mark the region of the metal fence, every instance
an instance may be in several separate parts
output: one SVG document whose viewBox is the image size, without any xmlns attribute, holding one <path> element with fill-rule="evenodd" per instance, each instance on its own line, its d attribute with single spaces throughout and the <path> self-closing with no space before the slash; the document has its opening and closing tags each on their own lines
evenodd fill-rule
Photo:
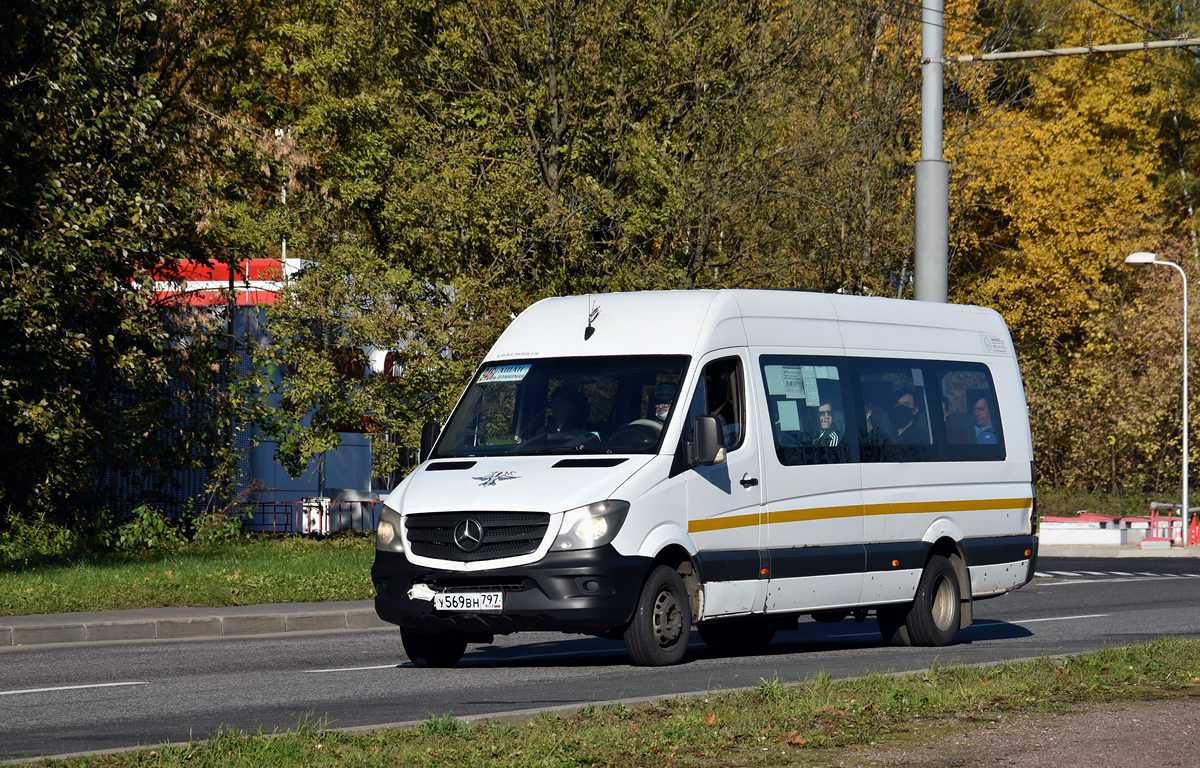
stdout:
<svg viewBox="0 0 1200 768">
<path fill-rule="evenodd" d="M 294 533 L 327 535 L 347 530 L 373 531 L 377 528 L 382 501 L 349 501 L 318 497 L 293 501 L 267 502 L 251 502 L 238 505 L 244 516 L 243 529 L 255 533 L 296 534 Z M 180 503 L 153 504 L 168 517 L 177 520 L 187 519 L 191 514 L 186 506 Z"/>
</svg>

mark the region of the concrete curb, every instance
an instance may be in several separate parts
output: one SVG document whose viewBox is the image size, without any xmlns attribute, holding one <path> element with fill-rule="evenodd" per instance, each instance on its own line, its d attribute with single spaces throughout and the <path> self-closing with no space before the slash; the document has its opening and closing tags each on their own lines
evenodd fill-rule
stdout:
<svg viewBox="0 0 1200 768">
<path fill-rule="evenodd" d="M 377 618 L 372 600 L 322 603 L 273 604 L 222 608 L 161 608 L 24 616 L 0 617 L 0 647 L 38 645 L 42 644 L 242 636 L 291 632 L 382 628 L 393 626 Z"/>
</svg>

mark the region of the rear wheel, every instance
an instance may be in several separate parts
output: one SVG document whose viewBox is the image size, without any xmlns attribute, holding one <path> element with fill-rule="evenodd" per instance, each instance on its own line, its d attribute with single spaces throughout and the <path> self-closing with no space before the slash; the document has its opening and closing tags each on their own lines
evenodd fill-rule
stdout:
<svg viewBox="0 0 1200 768">
<path fill-rule="evenodd" d="M 624 641 L 633 664 L 639 666 L 662 666 L 678 663 L 686 653 L 691 626 L 691 619 L 689 598 L 681 576 L 672 568 L 661 565 L 652 570 L 640 594 L 631 623 L 624 633 Z"/>
<path fill-rule="evenodd" d="M 960 589 L 957 574 L 952 563 L 944 556 L 933 556 L 927 564 L 920 581 L 915 599 L 906 623 L 914 646 L 943 646 L 952 642 L 957 633 L 961 617 Z"/>
<path fill-rule="evenodd" d="M 923 571 L 913 602 L 908 604 L 883 606 L 877 609 L 877 619 L 881 636 L 886 643 L 898 646 L 943 646 L 952 642 L 957 633 L 961 619 L 961 595 L 957 573 L 953 565 L 946 557 L 938 555 L 931 558 Z"/>
<path fill-rule="evenodd" d="M 722 653 L 741 654 L 760 652 L 768 646 L 776 633 L 776 625 L 768 622 L 759 617 L 748 617 L 743 619 L 698 623 L 697 628 L 701 639 L 712 649 Z"/>
<path fill-rule="evenodd" d="M 416 666 L 430 668 L 445 668 L 455 666 L 464 654 L 467 643 L 465 635 L 450 632 L 438 633 L 422 633 L 401 629 L 401 640 L 406 654 Z"/>
</svg>

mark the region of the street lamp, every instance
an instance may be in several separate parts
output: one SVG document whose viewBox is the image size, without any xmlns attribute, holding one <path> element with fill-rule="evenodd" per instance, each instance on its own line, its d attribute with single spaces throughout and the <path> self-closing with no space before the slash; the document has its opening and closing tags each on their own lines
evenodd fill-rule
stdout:
<svg viewBox="0 0 1200 768">
<path fill-rule="evenodd" d="M 1189 446 L 1188 439 L 1189 432 L 1188 399 L 1188 300 L 1186 272 L 1175 262 L 1156 259 L 1156 253 L 1144 252 L 1136 252 L 1125 258 L 1125 264 L 1134 265 L 1164 265 L 1172 267 L 1178 271 L 1183 279 L 1183 330 L 1182 335 L 1183 345 L 1182 360 L 1183 364 L 1182 385 L 1182 454 L 1182 540 L 1185 547 L 1190 545 L 1188 526 L 1189 522 L 1188 501 Z"/>
</svg>

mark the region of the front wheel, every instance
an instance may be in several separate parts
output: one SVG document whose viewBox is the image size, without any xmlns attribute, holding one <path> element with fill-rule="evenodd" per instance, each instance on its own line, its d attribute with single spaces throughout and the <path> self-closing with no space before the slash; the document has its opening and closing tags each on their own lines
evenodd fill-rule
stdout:
<svg viewBox="0 0 1200 768">
<path fill-rule="evenodd" d="M 632 620 L 624 635 L 624 641 L 631 660 L 636 666 L 664 666 L 678 663 L 686 653 L 691 626 L 690 603 L 684 583 L 678 572 L 668 566 L 659 565 L 652 570 L 639 596 Z"/>
<path fill-rule="evenodd" d="M 420 633 L 401 629 L 401 640 L 406 654 L 415 666 L 429 668 L 446 668 L 455 666 L 464 654 L 467 643 L 466 637 L 458 633 L 447 632 L 439 633 Z"/>
</svg>

